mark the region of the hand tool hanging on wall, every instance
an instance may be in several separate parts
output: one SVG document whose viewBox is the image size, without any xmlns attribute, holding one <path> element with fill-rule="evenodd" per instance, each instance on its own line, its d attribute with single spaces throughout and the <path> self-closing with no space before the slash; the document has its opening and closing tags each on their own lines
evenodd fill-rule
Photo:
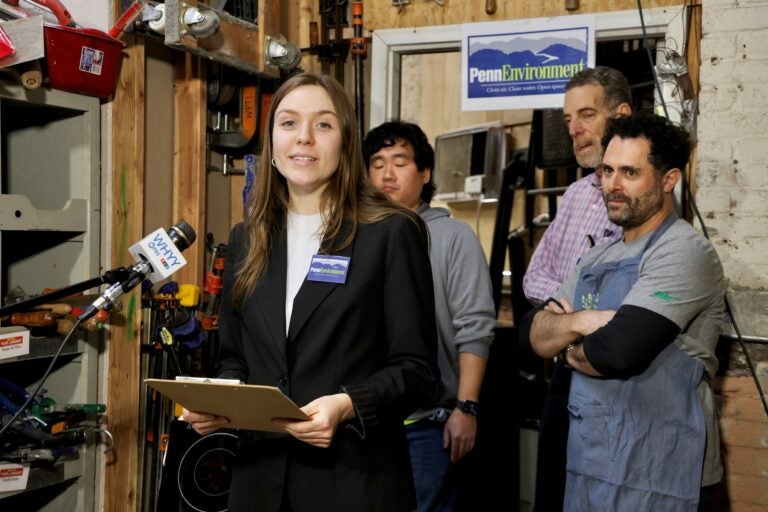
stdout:
<svg viewBox="0 0 768 512">
<path fill-rule="evenodd" d="M 333 15 L 333 19 L 334 37 L 332 46 L 333 50 L 332 54 L 334 58 L 335 70 L 335 78 L 342 84 L 344 83 L 344 66 L 349 49 L 349 47 L 345 42 L 343 36 L 343 26 L 347 25 L 346 14 L 347 0 L 335 0 Z"/>
<path fill-rule="evenodd" d="M 366 41 L 363 35 L 363 1 L 354 1 L 352 4 L 353 24 L 354 34 L 350 44 L 351 52 L 354 56 L 355 74 L 355 98 L 356 110 L 361 138 L 361 141 L 365 135 L 365 112 L 364 89 L 364 62 L 367 52 Z"/>
<path fill-rule="evenodd" d="M 331 62 L 334 66 L 333 75 L 340 83 L 344 83 L 344 71 L 343 67 L 349 51 L 349 44 L 343 40 L 343 26 L 347 25 L 346 12 L 347 0 L 320 0 L 320 43 L 313 48 L 318 57 L 321 64 L 321 69 L 324 74 L 330 74 Z M 310 25 L 310 39 L 312 39 L 312 25 Z M 331 41 L 330 32 L 333 28 L 333 40 Z"/>
<path fill-rule="evenodd" d="M 137 0 L 126 9 L 123 12 L 114 24 L 108 31 L 108 33 L 111 37 L 116 38 L 129 27 L 142 15 L 142 11 L 144 8 L 144 2 Z"/>
<path fill-rule="evenodd" d="M 212 233 L 208 233 L 206 247 L 211 254 L 210 265 L 204 280 L 204 290 L 207 295 L 204 309 L 201 316 L 201 322 L 203 330 L 208 331 L 215 331 L 218 327 L 220 296 L 222 288 L 222 278 L 227 246 L 224 244 L 214 245 L 214 237 Z"/>
<path fill-rule="evenodd" d="M 41 417 L 47 420 L 54 419 L 55 415 L 64 415 L 74 413 L 92 414 L 93 415 L 106 413 L 106 404 L 100 403 L 65 403 L 61 404 L 57 403 L 52 399 L 48 397 L 42 397 L 39 403 L 33 404 L 30 408 L 33 415 Z"/>
<path fill-rule="evenodd" d="M 208 101 L 210 116 L 208 135 L 208 144 L 211 149 L 223 154 L 241 156 L 247 152 L 255 152 L 259 136 L 260 90 L 258 78 L 246 75 L 220 64 L 212 63 L 209 69 L 208 94 Z"/>
<path fill-rule="evenodd" d="M 143 305 L 148 311 L 149 325 L 140 351 L 147 356 L 141 361 L 146 376 L 151 378 L 170 379 L 184 375 L 200 375 L 206 362 L 199 360 L 208 352 L 204 344 L 204 335 L 196 316 L 199 303 L 199 289 L 192 285 L 169 282 L 153 294 L 149 288 L 144 294 Z M 181 413 L 179 405 L 164 397 L 151 388 L 146 388 L 144 398 L 143 427 L 145 446 L 143 455 L 142 494 L 142 511 L 151 512 L 163 508 L 157 506 L 163 470 L 163 462 L 174 418 Z"/>
<path fill-rule="evenodd" d="M 212 233 L 208 233 L 206 246 L 210 254 L 210 265 L 204 280 L 204 289 L 206 296 L 204 308 L 201 314 L 201 325 L 206 337 L 202 362 L 203 370 L 205 375 L 212 374 L 219 349 L 219 339 L 218 332 L 222 285 L 222 281 L 227 247 L 225 243 L 214 244 L 214 237 Z"/>
<path fill-rule="evenodd" d="M 1 319 L 3 324 L 18 326 L 35 327 L 52 327 L 56 325 L 56 315 L 49 311 L 37 311 L 35 312 L 26 312 L 14 313 Z"/>
<path fill-rule="evenodd" d="M 330 70 L 332 58 L 331 53 L 329 24 L 330 22 L 330 16 L 333 10 L 333 3 L 336 0 L 320 0 L 320 11 L 319 9 L 320 19 L 319 42 L 316 47 L 316 51 L 321 67 L 322 74 L 330 74 Z M 310 30 L 310 38 L 312 38 L 312 30 Z"/>
<path fill-rule="evenodd" d="M 239 71 L 220 64 L 212 63 L 209 68 L 208 77 L 208 156 L 210 160 L 210 151 L 214 151 L 222 156 L 221 173 L 244 175 L 243 169 L 234 168 L 231 162 L 234 157 L 241 157 L 259 152 L 266 124 L 266 118 L 270 105 L 275 83 L 272 79 L 247 75 Z M 209 164 L 208 170 L 219 170 Z"/>
<path fill-rule="evenodd" d="M 164 3 L 149 2 L 145 0 L 136 0 L 132 2 L 124 0 L 120 16 L 108 31 L 109 36 L 116 38 L 123 32 L 153 37 L 157 39 L 163 40 L 167 20 L 166 11 L 166 7 Z"/>
</svg>

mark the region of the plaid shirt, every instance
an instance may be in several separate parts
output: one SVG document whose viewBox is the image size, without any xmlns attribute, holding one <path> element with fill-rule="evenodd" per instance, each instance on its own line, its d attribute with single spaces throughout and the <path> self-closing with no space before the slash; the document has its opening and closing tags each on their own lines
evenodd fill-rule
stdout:
<svg viewBox="0 0 768 512">
<path fill-rule="evenodd" d="M 547 229 L 536 248 L 531 259 L 523 280 L 523 287 L 526 298 L 535 303 L 543 302 L 554 294 L 575 266 L 579 258 L 593 245 L 622 238 L 622 229 L 609 221 L 600 186 L 600 180 L 594 172 L 571 184 L 566 191 L 558 208 L 556 217 Z"/>
</svg>

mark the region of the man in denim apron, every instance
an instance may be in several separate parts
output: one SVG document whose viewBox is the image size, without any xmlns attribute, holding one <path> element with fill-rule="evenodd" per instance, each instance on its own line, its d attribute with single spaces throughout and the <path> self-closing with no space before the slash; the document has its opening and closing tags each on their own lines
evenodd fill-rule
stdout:
<svg viewBox="0 0 768 512">
<path fill-rule="evenodd" d="M 559 354 L 574 370 L 568 405 L 571 421 L 568 443 L 565 511 L 697 511 L 702 487 L 709 490 L 722 476 L 715 406 L 709 381 L 718 369 L 714 349 L 722 327 L 724 283 L 721 263 L 711 243 L 674 213 L 673 190 L 689 160 L 690 142 L 686 132 L 652 113 L 612 120 L 604 137 L 602 189 L 610 220 L 624 228 L 624 240 L 599 245 L 587 252 L 564 284 L 544 307 L 529 314 L 520 329 L 529 335 L 532 347 L 542 358 Z"/>
<path fill-rule="evenodd" d="M 627 78 L 618 70 L 604 66 L 583 69 L 566 83 L 563 110 L 563 118 L 572 141 L 574 155 L 585 176 L 569 185 L 558 205 L 557 214 L 538 243 L 527 267 L 523 281 L 523 289 L 526 297 L 535 307 L 543 303 L 562 285 L 581 257 L 588 249 L 597 244 L 622 239 L 622 229 L 609 221 L 600 186 L 600 177 L 603 152 L 601 142 L 608 120 L 618 116 L 631 114 L 633 101 L 632 92 Z M 572 371 L 559 361 L 553 366 L 539 422 L 536 467 L 535 512 L 552 512 L 563 508 L 566 477 L 566 451 L 569 422 L 567 407 Z"/>
</svg>

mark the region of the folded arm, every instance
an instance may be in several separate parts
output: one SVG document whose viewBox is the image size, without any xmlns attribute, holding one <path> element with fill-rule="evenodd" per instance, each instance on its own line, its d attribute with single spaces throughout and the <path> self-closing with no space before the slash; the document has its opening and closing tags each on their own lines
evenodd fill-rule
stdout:
<svg viewBox="0 0 768 512">
<path fill-rule="evenodd" d="M 547 358 L 553 357 L 574 343 L 605 325 L 613 316 L 615 312 L 608 310 L 604 311 L 586 310 L 574 312 L 567 300 L 561 298 L 560 302 L 548 301 L 543 309 L 533 312 L 530 321 L 530 331 L 529 335 L 531 347 L 539 356 Z"/>
<path fill-rule="evenodd" d="M 679 326 L 664 316 L 648 309 L 631 305 L 623 305 L 616 311 L 586 311 L 572 312 L 568 303 L 563 301 L 565 308 L 558 313 L 550 302 L 545 308 L 529 313 L 521 326 L 522 331 L 527 330 L 531 346 L 535 352 L 543 357 L 553 357 L 573 344 L 572 348 L 564 353 L 565 361 L 576 370 L 587 375 L 615 378 L 627 378 L 643 372 L 653 360 L 680 332 Z"/>
<path fill-rule="evenodd" d="M 631 305 L 623 305 L 606 325 L 585 337 L 581 345 L 568 352 L 566 362 L 579 371 L 585 362 L 600 375 L 611 378 L 626 378 L 642 373 L 650 365 L 654 358 L 672 342 L 680 332 L 680 328 L 673 322 L 664 316 L 648 309 Z"/>
</svg>

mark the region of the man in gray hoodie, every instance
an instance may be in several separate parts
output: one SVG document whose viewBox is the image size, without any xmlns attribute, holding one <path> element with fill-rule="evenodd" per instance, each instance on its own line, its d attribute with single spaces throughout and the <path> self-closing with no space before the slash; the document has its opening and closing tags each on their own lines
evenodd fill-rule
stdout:
<svg viewBox="0 0 768 512">
<path fill-rule="evenodd" d="M 416 124 L 401 122 L 387 122 L 370 131 L 364 141 L 364 151 L 371 182 L 391 199 L 420 214 L 426 223 L 430 234 L 430 255 L 434 287 L 439 346 L 438 361 L 442 376 L 442 388 L 433 402 L 411 415 L 405 422 L 413 470 L 419 512 L 453 511 L 458 485 L 455 464 L 474 448 L 477 431 L 478 400 L 496 320 L 487 261 L 478 239 L 467 224 L 451 218 L 448 209 L 429 206 L 435 188 L 433 178 L 434 152 L 423 131 Z"/>
</svg>

